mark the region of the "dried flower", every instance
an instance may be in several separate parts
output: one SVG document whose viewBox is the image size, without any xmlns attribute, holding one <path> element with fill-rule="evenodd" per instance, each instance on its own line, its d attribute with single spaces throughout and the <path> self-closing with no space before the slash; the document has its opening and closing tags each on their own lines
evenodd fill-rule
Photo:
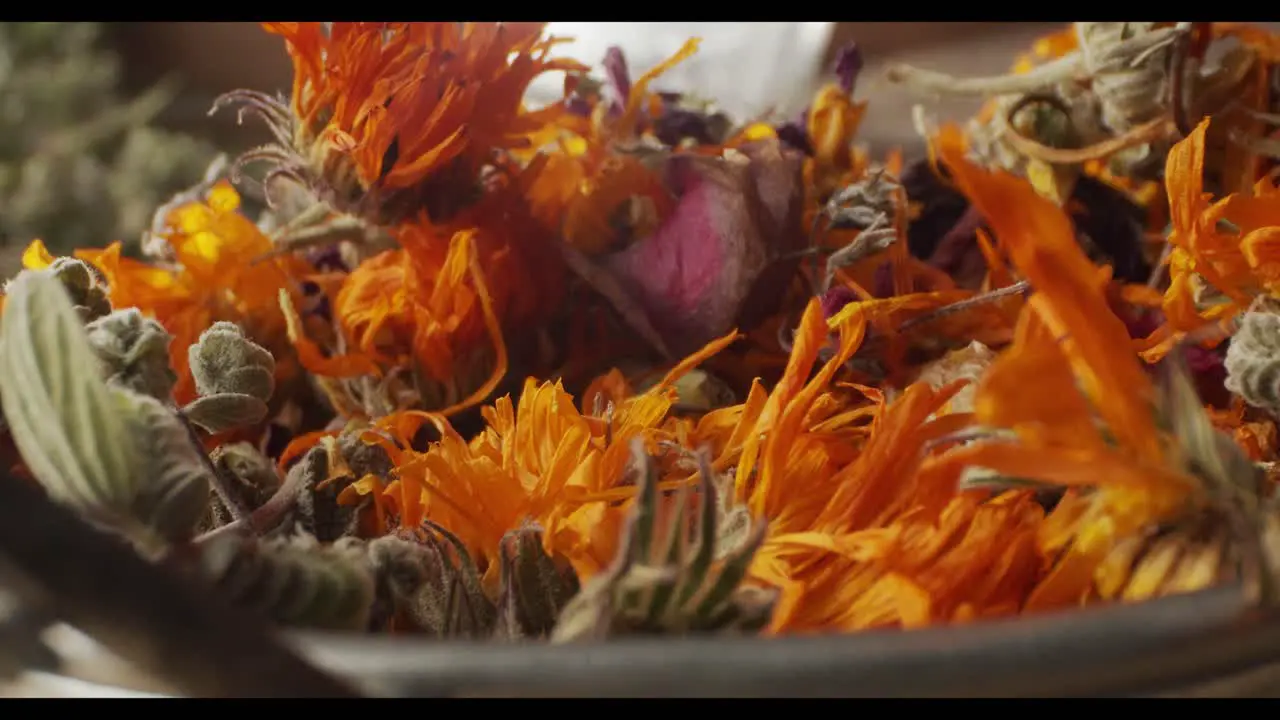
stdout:
<svg viewBox="0 0 1280 720">
<path fill-rule="evenodd" d="M 626 248 L 591 260 L 583 259 L 577 270 L 618 308 L 661 352 L 681 356 L 727 332 L 740 320 L 756 321 L 770 312 L 780 298 L 771 283 L 789 274 L 785 256 L 799 248 L 800 161 L 773 141 L 744 147 L 717 158 L 672 157 L 665 168 L 679 198 L 671 216 L 650 236 L 641 238 Z M 716 274 L 689 274 L 691 268 L 716 268 Z"/>
<path fill-rule="evenodd" d="M 331 23 L 264 23 L 265 29 L 284 38 L 294 65 L 294 84 L 290 106 L 261 92 L 235 91 L 220 98 L 215 108 L 239 101 L 264 119 L 276 142 L 243 155 L 239 163 L 265 159 L 273 164 L 271 172 L 294 177 L 339 208 L 390 224 L 427 210 L 434 221 L 443 221 L 474 198 L 482 166 L 490 161 L 493 152 L 521 146 L 522 136 L 539 128 L 541 115 L 524 111 L 520 103 L 532 79 L 547 71 L 581 69 L 579 63 L 547 57 L 553 40 L 542 38 L 543 23 Z"/>
<path fill-rule="evenodd" d="M 739 128 L 692 95 L 655 90 L 656 78 L 697 50 L 696 39 L 635 79 L 614 47 L 598 80 L 576 63 L 551 59 L 541 23 L 272 23 L 295 62 L 290 100 L 240 90 L 225 97 L 265 117 L 276 142 L 245 154 L 230 173 L 268 202 L 257 223 L 246 217 L 220 166 L 155 212 L 143 262 L 125 258 L 120 245 L 57 259 L 38 241 L 29 245 L 0 315 L 0 405 L 10 420 L 0 457 L 90 522 L 127 536 L 143 554 L 201 574 L 213 592 L 285 625 L 454 639 L 563 642 L 641 634 L 843 632 L 970 622 L 1102 601 L 1139 601 L 1235 581 L 1264 609 L 1280 601 L 1280 516 L 1271 500 L 1280 462 L 1280 374 L 1272 371 L 1280 340 L 1280 191 L 1260 159 L 1273 65 L 1280 61 L 1280 40 L 1256 29 L 1213 23 L 1081 23 L 1041 40 L 1008 76 L 969 82 L 898 68 L 915 85 L 993 94 L 965 134 L 916 114 L 931 156 L 907 169 L 897 151 L 878 161 L 852 142 L 867 103 L 853 99 L 862 57 L 850 47 L 798 122 L 755 121 Z M 567 69 L 563 99 L 538 110 L 520 104 L 529 80 L 549 69 Z M 259 189 L 238 171 L 255 159 L 273 163 Z"/>
</svg>

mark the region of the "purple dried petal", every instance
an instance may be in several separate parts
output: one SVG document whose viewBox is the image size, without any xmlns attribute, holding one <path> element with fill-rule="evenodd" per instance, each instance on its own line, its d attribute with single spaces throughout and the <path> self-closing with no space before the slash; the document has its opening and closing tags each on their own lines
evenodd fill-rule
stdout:
<svg viewBox="0 0 1280 720">
<path fill-rule="evenodd" d="M 645 315 L 646 322 L 632 325 L 654 329 L 671 355 L 685 355 L 736 326 L 745 331 L 775 311 L 781 296 L 778 291 L 793 275 L 797 249 L 806 241 L 799 219 L 803 209 L 802 161 L 797 153 L 785 151 L 777 142 L 746 143 L 739 149 L 749 160 L 745 163 L 716 158 L 677 154 L 668 158 L 663 175 L 678 200 L 672 213 L 653 234 L 599 259 L 599 275 L 610 280 L 625 304 L 611 297 L 620 313 L 633 307 Z M 602 284 L 584 276 L 603 293 Z"/>
<path fill-rule="evenodd" d="M 820 301 L 825 318 L 829 319 L 849 304 L 857 300 L 857 295 L 850 289 L 844 286 L 834 286 L 827 291 L 822 297 Z"/>
<path fill-rule="evenodd" d="M 834 65 L 834 70 L 841 88 L 847 95 L 852 95 L 859 75 L 864 66 L 864 61 L 857 43 L 851 42 L 844 46 L 838 51 Z"/>
<path fill-rule="evenodd" d="M 1207 403 L 1219 407 L 1226 407 L 1230 401 L 1230 395 L 1225 390 L 1226 368 L 1221 348 L 1207 348 L 1197 345 L 1188 345 L 1181 348 L 1184 360 L 1202 400 Z M 1164 321 L 1163 313 L 1153 309 L 1136 310 L 1120 314 L 1131 337 L 1136 338 L 1145 338 L 1157 329 Z M 1149 366 L 1147 370 L 1153 374 L 1157 372 L 1157 366 Z"/>
<path fill-rule="evenodd" d="M 1147 337 L 1159 327 L 1162 321 L 1162 312 L 1151 310 L 1123 314 L 1122 318 L 1131 338 L 1139 339 Z"/>
<path fill-rule="evenodd" d="M 892 263 L 888 262 L 884 262 L 877 267 L 873 277 L 871 292 L 874 297 L 881 299 L 893 297 L 895 294 L 893 280 Z"/>
<path fill-rule="evenodd" d="M 1221 369 L 1225 371 L 1224 357 L 1215 349 L 1206 348 L 1199 346 L 1191 346 L 1186 349 L 1185 356 L 1188 368 L 1195 374 L 1215 372 Z"/>
<path fill-rule="evenodd" d="M 632 88 L 632 84 L 626 60 L 621 49 L 617 46 L 612 46 L 607 49 L 602 64 L 607 76 L 610 87 L 613 89 L 615 97 L 611 100 L 610 109 L 611 113 L 622 113 Z"/>
<path fill-rule="evenodd" d="M 571 114 L 580 117 L 589 118 L 593 111 L 593 107 L 591 103 L 584 98 L 575 96 L 567 99 L 565 103 L 565 109 Z"/>
<path fill-rule="evenodd" d="M 975 207 L 969 206 L 957 222 L 942 236 L 928 259 L 929 264 L 943 270 L 950 270 L 962 260 L 965 255 L 976 248 L 976 233 L 985 223 L 983 216 Z"/>
<path fill-rule="evenodd" d="M 927 161 L 921 160 L 908 166 L 900 179 L 909 200 L 919 206 L 919 212 L 908 225 L 908 248 L 913 257 L 926 261 L 933 255 L 944 236 L 963 216 L 969 204 L 962 194 L 940 181 Z"/>
</svg>

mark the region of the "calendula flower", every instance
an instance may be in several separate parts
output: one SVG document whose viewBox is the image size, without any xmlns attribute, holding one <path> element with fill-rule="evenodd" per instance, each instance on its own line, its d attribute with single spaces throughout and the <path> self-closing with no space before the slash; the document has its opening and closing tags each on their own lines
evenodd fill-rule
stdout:
<svg viewBox="0 0 1280 720">
<path fill-rule="evenodd" d="M 978 494 L 950 499 L 952 488 L 918 472 L 926 445 L 965 425 L 968 415 L 956 413 L 929 420 L 961 387 L 957 382 L 937 390 L 923 383 L 911 385 L 899 400 L 886 406 L 881 393 L 869 388 L 856 388 L 872 405 L 852 402 L 832 386 L 837 371 L 856 349 L 866 325 L 863 309 L 853 304 L 830 321 L 841 331 L 837 352 L 809 382 L 804 382 L 827 339 L 828 328 L 816 299 L 805 313 L 786 373 L 767 399 L 742 415 L 738 432 L 742 440 L 736 475 L 738 495 L 754 513 L 769 519 L 771 532 L 752 565 L 751 578 L 783 591 L 771 628 L 775 631 L 827 628 L 914 627 L 933 622 L 1013 612 L 1023 592 L 1037 579 L 1033 532 L 1041 511 L 1027 497 L 1007 498 L 986 506 Z M 977 556 L 992 558 L 996 570 L 976 585 L 967 563 Z M 963 547 L 947 548 L 957 533 L 967 537 Z"/>
<path fill-rule="evenodd" d="M 1152 526 L 1186 517 L 1205 498 L 1199 482 L 1190 475 L 1177 448 L 1157 427 L 1155 389 L 1128 341 L 1125 325 L 1108 307 L 1103 287 L 1106 277 L 1083 256 L 1064 212 L 1013 175 L 987 172 L 966 162 L 956 130 L 948 130 L 952 137 L 939 148 L 958 185 L 988 219 L 1018 269 L 1036 289 L 1021 319 L 1014 344 L 997 359 L 978 387 L 975 403 L 975 417 L 982 426 L 1011 429 L 1017 441 L 985 441 L 952 450 L 925 469 L 926 473 L 958 474 L 965 466 L 982 466 L 1011 477 L 1028 478 L 1063 485 L 1097 488 L 1086 500 L 1055 509 L 1055 516 L 1072 515 L 1052 547 L 1042 546 L 1046 553 L 1068 545 L 1069 549 L 1028 601 L 1035 608 L 1077 602 L 1114 584 L 1107 576 L 1105 560 L 1115 543 L 1138 537 Z"/>
<path fill-rule="evenodd" d="M 1183 334 L 1211 323 L 1224 321 L 1247 309 L 1257 296 L 1280 290 L 1280 191 L 1267 179 L 1261 179 L 1249 194 L 1233 194 L 1214 202 L 1204 189 L 1205 147 L 1210 120 L 1205 119 L 1189 136 L 1176 144 L 1169 154 L 1166 170 L 1172 229 L 1167 240 L 1173 249 L 1169 256 L 1169 280 L 1163 307 L 1167 323 L 1146 339 L 1144 356 L 1152 360 L 1161 357 Z"/>
<path fill-rule="evenodd" d="M 385 448 L 395 464 L 394 480 L 383 488 L 375 477 L 349 487 L 341 499 L 348 502 L 372 493 L 384 518 L 396 518 L 401 527 L 416 528 L 425 517 L 449 529 L 464 541 L 486 573 L 486 583 L 497 582 L 497 557 L 502 536 L 529 520 L 543 528 L 547 553 L 564 557 L 584 580 L 604 568 L 613 558 L 621 522 L 632 493 L 628 476 L 631 440 L 641 438 L 656 451 L 658 442 L 677 439 L 665 424 L 675 398 L 673 386 L 682 375 L 737 338 L 734 334 L 709 345 L 674 368 L 653 389 L 637 396 L 621 392 L 602 418 L 579 410 L 560 384 L 527 380 L 517 402 L 505 396 L 483 411 L 486 430 L 468 443 L 437 416 L 432 416 L 442 436 L 423 453 L 405 449 L 419 423 L 400 424 L 386 418 L 379 423 L 392 437 L 368 435 Z"/>
<path fill-rule="evenodd" d="M 258 92 L 236 91 L 222 97 L 218 105 L 241 101 L 264 118 L 276 142 L 242 156 L 242 161 L 265 160 L 275 164 L 271 172 L 292 177 L 335 206 L 376 220 L 391 221 L 428 209 L 436 221 L 445 220 L 480 194 L 481 170 L 499 153 L 527 145 L 527 136 L 560 111 L 557 106 L 541 112 L 527 112 L 521 102 L 532 80 L 548 70 L 579 70 L 579 63 L 547 56 L 555 40 L 543 37 L 545 23 L 354 23 L 263 23 L 268 31 L 283 37 L 294 66 L 294 83 L 289 105 Z"/>
<path fill-rule="evenodd" d="M 295 345 L 302 365 L 321 380 L 337 409 L 348 416 L 374 417 L 406 408 L 427 408 L 448 415 L 482 401 L 497 385 L 507 370 L 507 346 L 475 248 L 474 232 L 461 232 L 450 239 L 445 256 L 429 263 L 405 250 L 388 250 L 362 263 L 343 280 L 333 301 L 334 346 L 323 351 L 307 334 L 299 314 L 287 297 L 282 297 L 290 339 Z M 408 371 L 409 380 L 396 382 L 394 374 Z M 372 376 L 387 376 L 385 382 L 372 382 Z"/>
<path fill-rule="evenodd" d="M 230 184 L 222 181 L 212 188 L 204 201 L 183 204 L 169 214 L 163 238 L 172 249 L 173 263 L 151 264 L 124 257 L 118 241 L 102 250 L 78 249 L 75 255 L 99 268 L 107 282 L 111 304 L 117 308 L 135 307 L 159 321 L 174 338 L 169 349 L 172 366 L 179 378 L 173 394 L 180 404 L 195 398 L 195 389 L 188 365 L 188 348 L 198 340 L 201 333 L 218 320 L 240 324 L 250 338 L 268 348 L 276 358 L 277 385 L 286 385 L 298 372 L 287 343 L 282 343 L 284 324 L 277 307 L 279 293 L 298 296 L 298 281 L 312 270 L 306 262 L 288 257 L 269 257 L 273 248 L 270 240 L 239 211 L 240 197 Z M 37 240 L 23 257 L 26 267 L 43 267 L 53 260 Z"/>
<path fill-rule="evenodd" d="M 698 40 L 687 41 L 677 52 L 632 83 L 620 50 L 612 48 L 605 62 L 616 97 L 607 101 L 600 92 L 585 94 L 573 92 L 586 81 L 579 75 L 568 86 L 568 111 L 535 135 L 535 149 L 545 156 L 527 197 L 533 212 L 545 226 L 556 231 L 568 245 L 591 255 L 625 246 L 628 242 L 652 234 L 674 209 L 675 199 L 651 157 L 663 155 L 663 145 L 645 147 L 646 132 L 652 129 L 656 111 L 660 113 L 660 97 L 648 89 L 656 78 L 696 52 Z"/>
</svg>

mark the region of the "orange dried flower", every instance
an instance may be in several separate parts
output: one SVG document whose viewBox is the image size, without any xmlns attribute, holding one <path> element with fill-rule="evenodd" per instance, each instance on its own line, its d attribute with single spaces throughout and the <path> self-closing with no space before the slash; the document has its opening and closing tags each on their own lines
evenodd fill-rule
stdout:
<svg viewBox="0 0 1280 720">
<path fill-rule="evenodd" d="M 272 351 L 277 361 L 277 386 L 284 386 L 298 370 L 283 336 L 284 324 L 277 307 L 280 292 L 299 297 L 298 280 L 312 271 L 307 262 L 289 257 L 264 258 L 273 250 L 271 241 L 239 210 L 240 197 L 228 182 L 217 183 L 204 201 L 185 204 L 170 212 L 163 237 L 172 251 L 172 264 L 151 264 L 124 257 L 119 241 L 102 250 L 78 249 L 74 255 L 98 267 L 108 282 L 110 301 L 115 308 L 135 307 L 160 322 L 173 337 L 169 359 L 179 379 L 174 392 L 179 404 L 195 399 L 194 383 L 188 368 L 188 347 L 196 342 L 203 331 L 216 321 L 230 321 L 241 325 L 250 338 Z M 28 267 L 41 267 L 52 260 L 37 240 L 24 258 Z"/>
<path fill-rule="evenodd" d="M 223 96 L 218 105 L 241 101 L 264 117 L 277 143 L 246 154 L 240 161 L 265 160 L 275 164 L 272 172 L 294 177 L 340 207 L 375 219 L 392 220 L 409 216 L 428 206 L 437 222 L 470 203 L 479 189 L 481 169 L 504 151 L 525 147 L 528 137 L 558 112 L 557 106 L 541 112 L 526 112 L 522 100 L 532 80 L 546 71 L 581 69 L 579 63 L 547 56 L 555 41 L 543 37 L 544 23 L 402 23 L 263 23 L 268 31 L 283 37 L 294 65 L 294 85 L 289 107 L 261 93 L 238 91 Z"/>
</svg>

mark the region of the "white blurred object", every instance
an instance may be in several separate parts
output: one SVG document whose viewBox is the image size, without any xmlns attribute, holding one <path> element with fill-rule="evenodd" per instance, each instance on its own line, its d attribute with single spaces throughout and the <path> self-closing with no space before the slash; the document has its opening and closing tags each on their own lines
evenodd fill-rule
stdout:
<svg viewBox="0 0 1280 720">
<path fill-rule="evenodd" d="M 633 80 L 677 51 L 689 37 L 701 37 L 699 52 L 662 75 L 653 85 L 656 90 L 688 92 L 715 102 L 720 108 L 738 120 L 752 119 L 773 109 L 783 118 L 805 106 L 820 72 L 834 23 L 820 22 L 714 22 L 692 23 L 668 22 L 598 23 L 549 22 L 548 33 L 558 37 L 574 37 L 574 42 L 559 46 L 554 54 L 578 60 L 598 70 L 607 49 L 614 45 L 621 47 Z M 550 73 L 539 78 L 530 89 L 529 102 L 540 105 L 562 97 L 563 74 Z"/>
</svg>

